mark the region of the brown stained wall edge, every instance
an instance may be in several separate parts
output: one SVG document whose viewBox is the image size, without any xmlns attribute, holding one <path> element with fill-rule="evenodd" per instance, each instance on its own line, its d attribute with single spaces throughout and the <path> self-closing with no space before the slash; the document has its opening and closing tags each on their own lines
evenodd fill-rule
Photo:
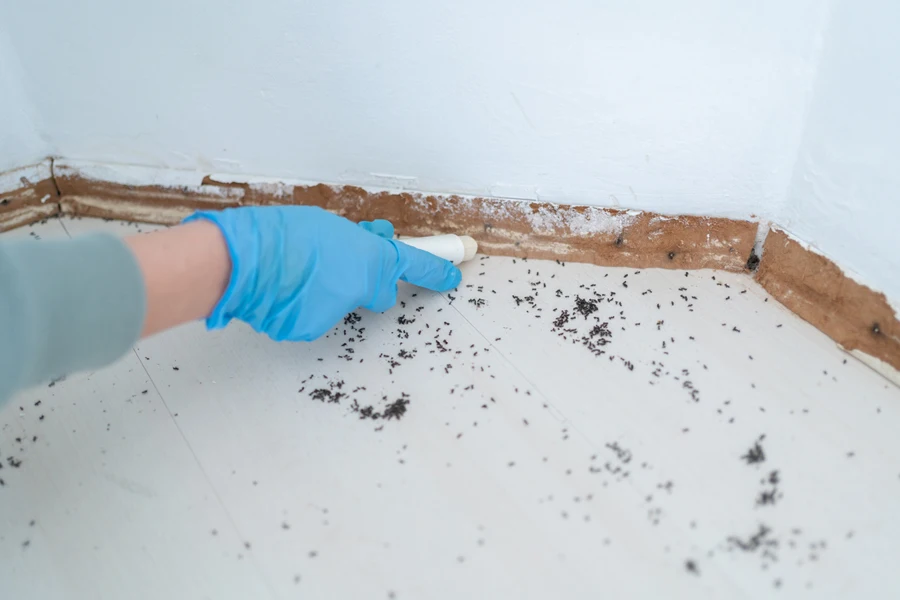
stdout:
<svg viewBox="0 0 900 600">
<path fill-rule="evenodd" d="M 59 192 L 53 179 L 49 178 L 35 182 L 23 182 L 23 186 L 17 189 L 4 191 L 0 190 L 0 232 L 5 231 L 36 222 L 59 213 Z"/>
<path fill-rule="evenodd" d="M 879 359 L 894 368 L 900 370 L 900 322 L 885 296 L 851 279 L 831 260 L 805 247 L 778 228 L 772 228 L 766 238 L 762 259 L 755 278 L 771 295 L 793 312 L 833 339 L 848 351 L 857 350 Z"/>
<path fill-rule="evenodd" d="M 356 221 L 383 218 L 393 222 L 399 234 L 412 236 L 448 232 L 475 237 L 483 253 L 592 263 L 605 266 L 656 267 L 679 269 L 715 268 L 733 271 L 743 271 L 753 248 L 757 225 L 749 221 L 689 216 L 669 217 L 645 212 L 525 202 L 497 199 L 367 191 L 355 186 L 252 186 L 247 184 L 221 183 L 205 178 L 202 185 L 179 189 L 159 186 L 132 186 L 86 179 L 76 175 L 57 176 L 64 211 L 83 215 L 171 224 L 197 209 L 216 209 L 245 205 L 308 205 L 321 207 Z"/>
<path fill-rule="evenodd" d="M 205 177 L 201 185 L 179 188 L 159 186 L 132 186 L 85 178 L 72 174 L 59 174 L 55 177 L 12 192 L 0 193 L 0 231 L 51 216 L 61 210 L 69 214 L 173 225 L 193 211 L 252 205 L 317 205 L 353 220 L 390 219 L 401 235 L 426 235 L 445 232 L 472 235 L 486 254 L 553 259 L 609 266 L 685 269 L 715 268 L 733 271 L 744 271 L 756 237 L 757 223 L 741 220 L 687 216 L 670 217 L 646 212 L 494 199 L 367 191 L 356 186 L 300 185 L 225 183 Z M 755 278 L 773 297 L 849 351 L 858 350 L 900 370 L 900 323 L 884 295 L 852 280 L 831 260 L 803 246 L 775 227 L 768 234 Z M 49 192 L 55 201 L 40 202 Z"/>
</svg>

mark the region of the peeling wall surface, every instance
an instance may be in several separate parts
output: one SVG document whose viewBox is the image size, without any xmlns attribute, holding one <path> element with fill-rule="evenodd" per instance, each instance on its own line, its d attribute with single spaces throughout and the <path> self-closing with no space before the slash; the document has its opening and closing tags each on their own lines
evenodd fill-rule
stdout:
<svg viewBox="0 0 900 600">
<path fill-rule="evenodd" d="M 3 19 L 0 17 L 0 173 L 14 168 L 37 163 L 50 153 L 50 144 L 39 134 L 33 111 L 33 106 L 25 94 L 24 82 L 15 50 L 3 30 Z M 0 7 L 0 16 L 6 7 Z"/>
<path fill-rule="evenodd" d="M 875 0 L 863 0 L 855 2 L 844 1 L 837 7 L 825 36 L 825 43 L 796 167 L 785 205 L 777 221 L 793 234 L 833 259 L 860 282 L 883 292 L 897 305 L 900 300 L 900 240 L 896 232 L 900 217 L 900 54 L 900 38 L 895 30 L 900 18 L 900 3 Z"/>
<path fill-rule="evenodd" d="M 702 0 L 601 3 L 586 0 L 495 2 L 468 0 L 441 5 L 410 0 L 321 2 L 270 0 L 225 6 L 208 0 L 161 0 L 151 5 L 92 0 L 77 3 L 39 0 L 0 5 L 0 24 L 12 38 L 27 75 L 26 87 L 61 157 L 407 189 L 643 209 L 656 212 L 738 217 L 772 215 L 788 187 L 815 71 L 820 36 L 831 6 L 820 0 Z"/>
</svg>

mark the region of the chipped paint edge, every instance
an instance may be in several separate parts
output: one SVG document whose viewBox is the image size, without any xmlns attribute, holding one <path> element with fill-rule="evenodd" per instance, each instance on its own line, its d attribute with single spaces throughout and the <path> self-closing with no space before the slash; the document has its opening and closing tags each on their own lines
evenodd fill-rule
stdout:
<svg viewBox="0 0 900 600">
<path fill-rule="evenodd" d="M 767 236 L 768 230 L 779 231 L 798 244 L 805 250 L 826 259 L 839 269 L 844 276 L 858 284 L 876 292 L 878 291 L 854 271 L 841 265 L 835 258 L 824 252 L 812 244 L 801 239 L 787 229 L 774 223 L 767 224 L 766 231 Z M 900 298 L 889 298 L 885 293 L 885 297 L 896 318 L 900 315 Z M 765 236 L 761 239 L 764 243 Z"/>
</svg>

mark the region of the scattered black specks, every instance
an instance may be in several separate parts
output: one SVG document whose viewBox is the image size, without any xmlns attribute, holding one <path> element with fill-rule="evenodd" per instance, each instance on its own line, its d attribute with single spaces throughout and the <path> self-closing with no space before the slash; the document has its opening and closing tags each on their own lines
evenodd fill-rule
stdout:
<svg viewBox="0 0 900 600">
<path fill-rule="evenodd" d="M 694 560 L 689 559 L 685 561 L 685 567 L 686 571 L 694 575 L 699 575 L 699 570 L 697 565 Z"/>
<path fill-rule="evenodd" d="M 765 525 L 760 524 L 757 531 L 747 538 L 742 538 L 733 535 L 726 538 L 731 549 L 738 549 L 744 552 L 754 553 L 762 549 L 764 556 L 773 560 L 776 558 L 774 552 L 778 545 L 778 541 L 771 536 L 771 529 Z"/>
<path fill-rule="evenodd" d="M 175 371 L 179 371 L 180 369 L 179 367 L 175 366 L 174 366 L 171 368 Z"/>
<path fill-rule="evenodd" d="M 777 488 L 770 489 L 767 489 L 760 492 L 756 500 L 756 506 L 774 505 L 781 496 L 781 495 Z"/>
<path fill-rule="evenodd" d="M 765 453 L 761 443 L 765 436 L 761 436 L 748 451 L 740 457 L 748 464 L 757 464 L 765 461 Z"/>
</svg>

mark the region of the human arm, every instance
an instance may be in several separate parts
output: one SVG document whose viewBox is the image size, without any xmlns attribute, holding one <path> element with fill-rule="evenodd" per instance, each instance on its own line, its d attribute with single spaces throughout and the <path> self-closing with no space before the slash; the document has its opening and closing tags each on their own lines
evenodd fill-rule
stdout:
<svg viewBox="0 0 900 600">
<path fill-rule="evenodd" d="M 0 402 L 15 390 L 70 371 L 100 367 L 120 357 L 139 337 L 206 316 L 208 328 L 224 327 L 232 318 L 240 319 L 277 340 L 312 340 L 322 335 L 346 314 L 360 306 L 380 312 L 395 304 L 398 279 L 439 291 L 456 287 L 461 273 L 447 261 L 388 238 L 393 230 L 387 222 L 357 225 L 313 207 L 263 207 L 199 213 L 183 225 L 122 240 L 102 235 L 62 242 L 19 242 L 0 245 L 0 385 Z"/>
<path fill-rule="evenodd" d="M 136 259 L 144 283 L 146 302 L 146 311 L 141 330 L 142 338 L 184 323 L 204 318 L 210 314 L 227 287 L 231 271 L 231 265 L 227 245 L 219 229 L 212 222 L 200 220 L 163 230 L 127 237 L 124 241 Z"/>
<path fill-rule="evenodd" d="M 18 389 L 74 371 L 97 368 L 115 360 L 125 353 L 138 338 L 145 313 L 145 293 L 141 272 L 133 255 L 121 240 L 111 235 L 96 234 L 73 240 L 0 242 L 0 404 Z"/>
</svg>

